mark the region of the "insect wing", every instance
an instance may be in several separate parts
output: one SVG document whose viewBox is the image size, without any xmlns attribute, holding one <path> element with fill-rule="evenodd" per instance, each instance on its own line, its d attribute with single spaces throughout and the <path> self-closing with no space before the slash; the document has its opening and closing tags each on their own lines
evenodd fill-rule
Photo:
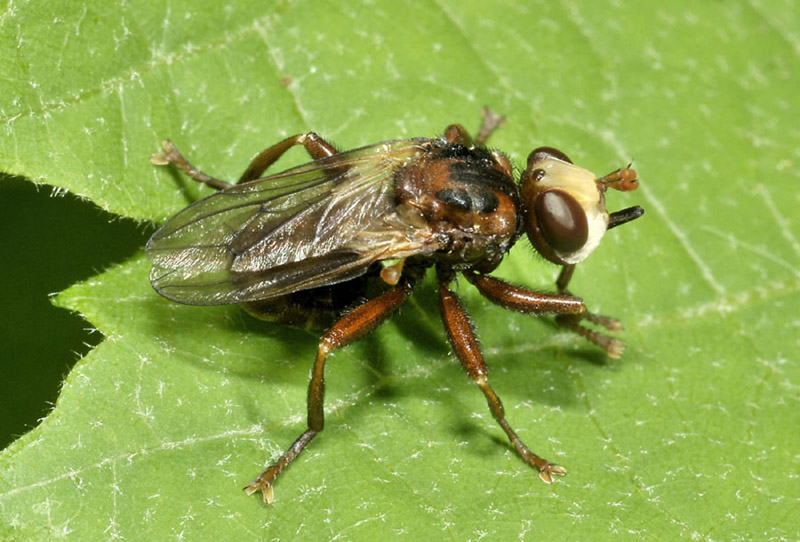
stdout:
<svg viewBox="0 0 800 542">
<path fill-rule="evenodd" d="M 147 246 L 147 254 L 153 264 L 150 277 L 153 286 L 163 296 L 182 303 L 205 305 L 237 303 L 269 298 L 311 288 L 337 283 L 363 274 L 373 261 L 408 256 L 424 250 L 427 236 L 417 228 L 403 222 L 394 209 L 394 174 L 398 167 L 413 161 L 426 151 L 425 140 L 400 140 L 377 144 L 341 153 L 271 176 L 228 188 L 196 202 L 177 214 L 152 236 Z"/>
</svg>

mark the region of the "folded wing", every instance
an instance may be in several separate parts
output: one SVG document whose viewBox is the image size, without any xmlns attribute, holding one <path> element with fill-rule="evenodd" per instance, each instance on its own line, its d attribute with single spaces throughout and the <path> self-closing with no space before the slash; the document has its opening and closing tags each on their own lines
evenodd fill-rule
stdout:
<svg viewBox="0 0 800 542">
<path fill-rule="evenodd" d="M 150 277 L 153 286 L 163 296 L 182 303 L 205 305 L 237 303 L 259 300 L 344 281 L 361 275 L 375 261 L 409 256 L 435 250 L 430 232 L 405 220 L 396 212 L 393 192 L 395 171 L 424 154 L 426 140 L 401 140 L 381 143 L 342 153 L 258 180 L 228 188 L 196 202 L 177 214 L 153 235 L 147 246 L 147 254 L 153 264 Z"/>
</svg>

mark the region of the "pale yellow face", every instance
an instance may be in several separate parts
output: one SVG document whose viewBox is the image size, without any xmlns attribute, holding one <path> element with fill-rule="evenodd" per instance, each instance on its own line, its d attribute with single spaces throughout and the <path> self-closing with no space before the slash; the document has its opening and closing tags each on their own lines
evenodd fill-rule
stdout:
<svg viewBox="0 0 800 542">
<path fill-rule="evenodd" d="M 534 170 L 541 170 L 545 173 L 536 182 L 536 191 L 540 194 L 550 190 L 556 190 L 571 196 L 584 212 L 586 216 L 587 230 L 588 235 L 582 247 L 573 251 L 562 251 L 555 248 L 551 248 L 560 261 L 566 264 L 575 264 L 585 259 L 598 245 L 607 229 L 609 216 L 605 207 L 605 199 L 602 191 L 598 189 L 595 176 L 592 172 L 551 155 L 546 155 L 528 166 Z M 548 212 L 555 213 L 568 213 L 569 209 L 565 206 L 556 204 L 548 207 Z M 556 220 L 564 220 L 564 217 L 555 217 Z"/>
</svg>

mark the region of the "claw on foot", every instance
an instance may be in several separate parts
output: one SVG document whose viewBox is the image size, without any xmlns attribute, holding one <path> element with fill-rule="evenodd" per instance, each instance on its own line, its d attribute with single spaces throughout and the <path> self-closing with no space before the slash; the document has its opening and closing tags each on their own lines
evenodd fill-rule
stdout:
<svg viewBox="0 0 800 542">
<path fill-rule="evenodd" d="M 274 499 L 274 493 L 272 485 L 269 483 L 264 481 L 259 477 L 245 487 L 244 490 L 247 495 L 251 495 L 258 491 L 261 491 L 264 503 L 271 504 Z"/>
<path fill-rule="evenodd" d="M 621 358 L 624 352 L 625 348 L 625 344 L 621 341 L 617 339 L 610 339 L 607 343 L 603 345 L 603 349 L 604 348 L 608 357 L 613 359 L 617 359 Z"/>
<path fill-rule="evenodd" d="M 553 481 L 552 475 L 557 475 L 562 476 L 566 474 L 566 471 L 563 467 L 547 462 L 545 466 L 539 467 L 539 475 L 542 481 L 550 485 Z"/>
<path fill-rule="evenodd" d="M 151 154 L 150 161 L 152 165 L 161 166 L 165 166 L 169 164 L 169 161 L 164 153 Z"/>
<path fill-rule="evenodd" d="M 169 139 L 162 142 L 163 152 L 158 153 L 151 155 L 150 160 L 151 164 L 158 166 L 165 166 L 175 162 L 175 154 L 180 155 Z"/>
<path fill-rule="evenodd" d="M 602 348 L 610 358 L 617 359 L 621 357 L 625 348 L 625 344 L 620 340 L 603 334 L 591 329 L 584 327 L 581 323 L 581 318 L 577 318 L 572 315 L 558 315 L 556 319 L 557 324 L 574 332 Z M 613 318 L 586 313 L 588 315 L 583 315 L 582 319 L 605 327 L 611 331 L 617 331 L 617 328 L 621 328 L 619 321 Z"/>
</svg>

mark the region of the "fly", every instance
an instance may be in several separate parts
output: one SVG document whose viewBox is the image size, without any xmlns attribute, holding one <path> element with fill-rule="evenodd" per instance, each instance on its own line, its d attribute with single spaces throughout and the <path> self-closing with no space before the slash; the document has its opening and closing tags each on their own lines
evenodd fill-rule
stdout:
<svg viewBox="0 0 800 542">
<path fill-rule="evenodd" d="M 265 502 L 273 502 L 273 482 L 324 427 L 324 365 L 329 354 L 374 330 L 404 304 L 429 267 L 436 271 L 440 313 L 453 351 L 488 401 L 490 411 L 524 461 L 537 470 L 542 481 L 551 483 L 554 475 L 565 475 L 565 469 L 531 452 L 507 422 L 502 404 L 488 381 L 488 372 L 473 327 L 451 284 L 460 274 L 490 301 L 510 310 L 535 315 L 554 315 L 557 324 L 582 336 L 615 358 L 622 354 L 624 343 L 587 325 L 591 323 L 614 333 L 622 329 L 617 319 L 592 313 L 567 289 L 575 267 L 597 247 L 606 230 L 642 216 L 644 210 L 637 206 L 608 214 L 604 203 L 607 188 L 630 192 L 638 187 L 636 172 L 628 167 L 600 177 L 572 163 L 563 152 L 544 146 L 531 152 L 517 183 L 510 160 L 501 152 L 488 150 L 484 142 L 504 120 L 487 109 L 478 135 L 474 140 L 460 124 L 450 125 L 441 137 L 389 141 L 341 152 L 313 132 L 291 136 L 258 154 L 234 186 L 207 175 L 189 163 L 169 140 L 151 160 L 156 165 L 173 164 L 193 179 L 219 190 L 178 213 L 154 234 L 147 245 L 153 287 L 165 298 L 189 305 L 239 304 L 256 317 L 295 325 L 324 324 L 328 328 L 321 336 L 309 386 L 307 430 L 265 471 L 244 488 L 249 495 L 260 490 Z M 541 293 L 490 276 L 507 252 L 524 235 L 544 258 L 563 267 L 556 283 L 557 293 Z M 312 158 L 310 163 L 262 178 L 263 173 L 290 148 L 301 144 Z"/>
</svg>

